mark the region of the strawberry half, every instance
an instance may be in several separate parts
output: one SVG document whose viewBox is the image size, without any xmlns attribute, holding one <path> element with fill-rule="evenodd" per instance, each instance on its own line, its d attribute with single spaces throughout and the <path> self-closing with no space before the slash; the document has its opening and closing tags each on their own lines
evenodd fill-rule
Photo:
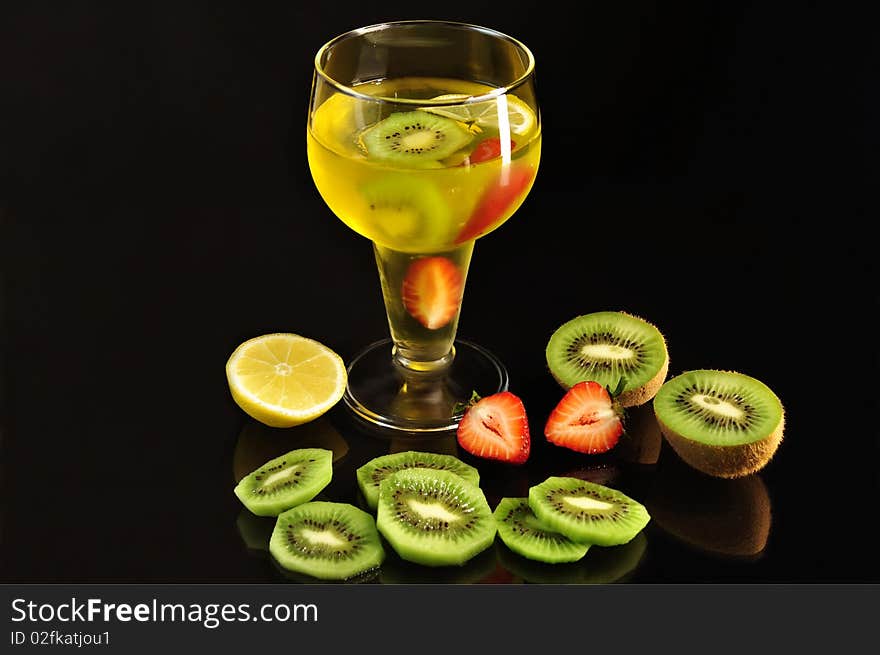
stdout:
<svg viewBox="0 0 880 655">
<path fill-rule="evenodd" d="M 402 284 L 402 301 L 407 312 L 427 329 L 438 329 L 448 324 L 455 316 L 458 310 L 463 292 L 464 280 L 456 265 L 449 259 L 439 256 L 419 258 L 410 264 Z"/>
<path fill-rule="evenodd" d="M 606 388 L 594 381 L 585 381 L 572 386 L 550 415 L 545 428 L 545 436 L 550 443 L 584 453 L 595 454 L 606 452 L 616 445 L 624 429 L 619 412 Z"/>
<path fill-rule="evenodd" d="M 454 243 L 459 244 L 474 239 L 488 231 L 523 195 L 533 179 L 533 173 L 531 169 L 520 166 L 512 166 L 502 170 L 496 183 L 485 192 L 468 221 L 456 237 Z"/>
<path fill-rule="evenodd" d="M 500 157 L 502 153 L 501 140 L 499 137 L 490 137 L 480 142 L 473 150 L 470 154 L 468 159 L 470 164 L 475 164 L 487 161 Z M 510 139 L 510 146 L 511 152 L 515 147 L 516 143 Z"/>
<path fill-rule="evenodd" d="M 478 457 L 516 464 L 524 463 L 528 459 L 530 452 L 530 439 L 528 423 L 524 406 L 520 398 L 509 392 L 501 392 L 486 397 L 471 405 L 462 418 L 457 431 L 457 440 L 464 450 Z"/>
</svg>

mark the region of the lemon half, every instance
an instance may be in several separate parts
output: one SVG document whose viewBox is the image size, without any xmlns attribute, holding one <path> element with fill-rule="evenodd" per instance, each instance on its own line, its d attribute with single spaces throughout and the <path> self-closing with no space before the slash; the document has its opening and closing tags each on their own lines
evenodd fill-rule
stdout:
<svg viewBox="0 0 880 655">
<path fill-rule="evenodd" d="M 290 333 L 276 333 L 259 336 L 242 343 L 232 354 L 226 364 L 227 381 L 233 398 L 242 410 L 255 419 L 271 427 L 290 427 L 308 422 L 324 414 L 340 400 L 346 387 L 347 375 L 342 358 L 328 347 L 314 340 Z"/>
</svg>

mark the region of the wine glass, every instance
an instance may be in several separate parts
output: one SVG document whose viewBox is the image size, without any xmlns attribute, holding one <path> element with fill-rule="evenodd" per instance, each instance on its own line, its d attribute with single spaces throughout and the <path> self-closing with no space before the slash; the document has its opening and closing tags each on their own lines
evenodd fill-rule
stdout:
<svg viewBox="0 0 880 655">
<path fill-rule="evenodd" d="M 535 93 L 533 55 L 522 43 L 499 32 L 474 25 L 437 21 L 398 21 L 369 26 L 340 35 L 323 46 L 316 55 L 307 133 L 309 167 L 318 191 L 330 209 L 353 230 L 373 242 L 391 337 L 371 344 L 348 364 L 348 383 L 344 400 L 355 415 L 370 425 L 395 432 L 438 433 L 454 430 L 472 393 L 484 396 L 507 389 L 508 375 L 502 363 L 487 349 L 456 337 L 464 289 L 475 240 L 502 225 L 523 202 L 535 179 L 540 157 L 541 138 L 540 119 Z"/>
</svg>

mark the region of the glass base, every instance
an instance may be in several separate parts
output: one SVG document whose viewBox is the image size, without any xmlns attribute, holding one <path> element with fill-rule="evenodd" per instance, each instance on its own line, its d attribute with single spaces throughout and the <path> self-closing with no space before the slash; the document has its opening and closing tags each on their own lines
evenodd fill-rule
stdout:
<svg viewBox="0 0 880 655">
<path fill-rule="evenodd" d="M 478 345 L 460 339 L 454 342 L 454 357 L 450 366 L 442 372 L 422 373 L 404 368 L 395 362 L 392 355 L 393 343 L 389 338 L 372 344 L 355 356 L 348 367 L 348 383 L 344 397 L 345 403 L 356 417 L 378 431 L 398 435 L 405 433 L 424 435 L 448 432 L 456 429 L 463 413 L 455 404 L 468 402 L 475 390 L 481 397 L 508 390 L 508 374 L 501 362 L 492 354 Z"/>
</svg>

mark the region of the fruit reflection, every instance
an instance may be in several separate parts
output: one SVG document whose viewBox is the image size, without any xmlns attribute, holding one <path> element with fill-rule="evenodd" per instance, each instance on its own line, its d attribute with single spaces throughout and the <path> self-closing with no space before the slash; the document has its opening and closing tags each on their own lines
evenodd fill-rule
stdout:
<svg viewBox="0 0 880 655">
<path fill-rule="evenodd" d="M 238 437 L 233 456 L 233 472 L 236 483 L 268 461 L 296 449 L 309 448 L 321 448 L 332 451 L 334 465 L 348 453 L 349 445 L 327 418 L 323 417 L 311 422 L 291 428 L 271 428 L 251 419 L 247 422 Z"/>
<path fill-rule="evenodd" d="M 661 529 L 679 540 L 703 552 L 723 557 L 755 559 L 760 558 L 766 547 L 771 528 L 771 500 L 763 480 L 757 475 L 729 480 L 711 477 L 693 470 L 673 455 L 662 460 L 646 502 L 654 521 Z"/>
<path fill-rule="evenodd" d="M 491 547 L 478 554 L 462 565 L 437 567 L 423 566 L 406 561 L 399 557 L 388 543 L 383 540 L 386 556 L 379 573 L 379 581 L 385 584 L 471 584 L 483 582 L 494 582 L 503 577 L 498 575 L 495 550 Z"/>
<path fill-rule="evenodd" d="M 624 433 L 621 437 L 616 449 L 617 454 L 622 461 L 632 464 L 649 467 L 656 465 L 660 456 L 663 440 L 659 424 L 656 419 L 652 404 L 648 403 L 644 405 L 627 409 L 624 422 Z"/>
</svg>

